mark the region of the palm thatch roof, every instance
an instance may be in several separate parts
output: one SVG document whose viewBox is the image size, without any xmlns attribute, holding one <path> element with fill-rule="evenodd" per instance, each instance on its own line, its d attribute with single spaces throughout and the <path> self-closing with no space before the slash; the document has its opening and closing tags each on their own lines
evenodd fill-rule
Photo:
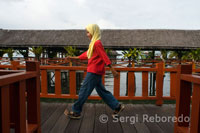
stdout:
<svg viewBox="0 0 200 133">
<path fill-rule="evenodd" d="M 102 31 L 102 41 L 105 48 L 109 48 L 114 49 L 121 50 L 135 47 L 147 50 L 158 49 L 193 49 L 200 48 L 200 30 L 129 30 L 125 29 L 119 30 L 112 30 L 106 29 Z M 86 30 L 14 30 L 0 29 L 0 47 L 30 47 L 34 46 L 53 47 L 74 46 L 78 48 L 84 49 L 88 48 L 89 41 L 86 35 Z"/>
</svg>

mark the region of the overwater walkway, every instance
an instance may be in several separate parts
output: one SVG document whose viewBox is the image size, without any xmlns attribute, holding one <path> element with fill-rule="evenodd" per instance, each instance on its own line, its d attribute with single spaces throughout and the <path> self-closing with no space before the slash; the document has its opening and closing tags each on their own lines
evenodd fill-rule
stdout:
<svg viewBox="0 0 200 133">
<path fill-rule="evenodd" d="M 50 133 L 48 132 L 57 133 L 64 133 L 62 132 L 69 133 L 124 133 L 161 133 L 163 132 L 168 133 L 172 133 L 174 129 L 174 123 L 170 120 L 166 122 L 166 118 L 169 118 L 175 115 L 175 104 L 164 104 L 161 106 L 157 106 L 153 104 L 126 104 L 126 107 L 119 118 L 111 118 L 112 110 L 108 106 L 104 104 L 94 103 L 88 103 L 84 105 L 84 110 L 82 114 L 82 118 L 79 120 L 72 120 L 66 117 L 63 113 L 66 108 L 71 109 L 72 104 L 62 103 L 49 103 L 41 102 L 41 124 L 43 133 Z M 158 119 L 153 119 L 157 117 L 162 118 L 163 122 Z"/>
</svg>

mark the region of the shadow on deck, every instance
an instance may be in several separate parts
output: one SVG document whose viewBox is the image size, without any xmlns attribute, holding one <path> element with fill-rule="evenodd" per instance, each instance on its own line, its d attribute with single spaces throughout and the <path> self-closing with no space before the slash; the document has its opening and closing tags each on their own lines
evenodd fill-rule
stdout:
<svg viewBox="0 0 200 133">
<path fill-rule="evenodd" d="M 169 118 L 175 115 L 175 104 L 165 104 L 162 106 L 158 106 L 151 104 L 126 104 L 125 110 L 121 113 L 120 118 L 115 118 L 113 119 L 111 115 L 112 111 L 107 105 L 103 104 L 97 104 L 89 103 L 85 104 L 83 109 L 82 116 L 81 120 L 73 120 L 66 117 L 63 113 L 66 108 L 71 109 L 72 104 L 62 103 L 49 103 L 41 102 L 41 119 L 42 133 L 50 133 L 48 132 L 57 133 L 63 133 L 61 132 L 71 133 L 124 133 L 122 132 L 129 133 L 135 133 L 133 132 L 142 133 L 159 133 L 164 132 L 169 133 L 173 133 L 174 129 L 174 122 Z M 160 122 L 159 118 L 162 118 L 163 122 Z M 170 121 L 165 121 L 168 117 Z M 104 121 L 109 120 L 106 122 Z"/>
</svg>

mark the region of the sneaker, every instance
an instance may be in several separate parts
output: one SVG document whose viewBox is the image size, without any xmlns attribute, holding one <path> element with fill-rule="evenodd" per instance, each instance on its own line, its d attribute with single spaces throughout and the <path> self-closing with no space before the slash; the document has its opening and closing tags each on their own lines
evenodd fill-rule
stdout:
<svg viewBox="0 0 200 133">
<path fill-rule="evenodd" d="M 81 117 L 81 115 L 77 113 L 70 111 L 70 112 L 66 109 L 64 112 L 65 115 L 72 119 L 80 119 Z"/>
<path fill-rule="evenodd" d="M 123 110 L 124 110 L 125 106 L 121 104 L 118 105 L 120 106 L 116 109 L 115 110 L 112 115 L 113 116 L 119 115 Z"/>
</svg>

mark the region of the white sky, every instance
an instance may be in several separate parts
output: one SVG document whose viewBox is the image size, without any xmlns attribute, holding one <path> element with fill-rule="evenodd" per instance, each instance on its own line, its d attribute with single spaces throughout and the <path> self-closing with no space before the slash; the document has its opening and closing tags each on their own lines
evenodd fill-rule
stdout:
<svg viewBox="0 0 200 133">
<path fill-rule="evenodd" d="M 200 29 L 200 0 L 0 0 L 0 28 L 7 29 L 84 29 L 86 25 L 91 23 L 95 23 L 99 24 L 100 28 L 105 29 Z"/>
</svg>

